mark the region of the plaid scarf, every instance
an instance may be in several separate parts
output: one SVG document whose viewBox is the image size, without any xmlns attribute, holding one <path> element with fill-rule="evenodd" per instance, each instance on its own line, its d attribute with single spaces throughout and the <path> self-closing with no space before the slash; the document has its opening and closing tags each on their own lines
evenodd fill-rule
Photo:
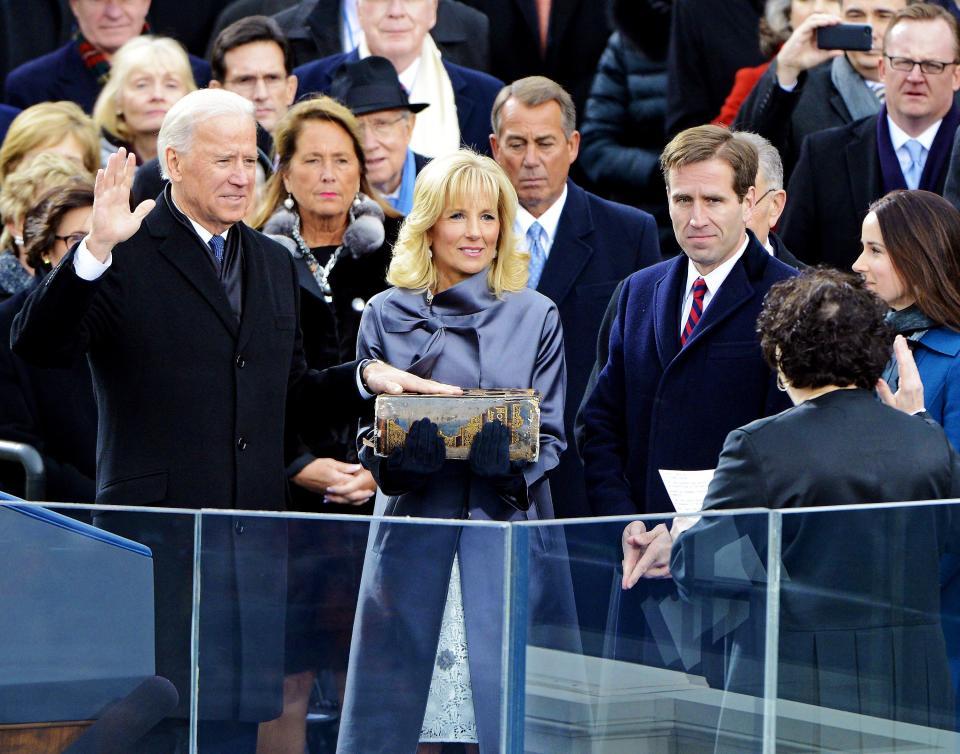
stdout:
<svg viewBox="0 0 960 754">
<path fill-rule="evenodd" d="M 91 71 L 100 86 L 105 84 L 109 76 L 111 66 L 106 54 L 89 42 L 78 28 L 73 37 L 77 43 L 79 53 L 87 70 Z M 149 24 L 145 23 L 141 33 L 149 33 Z"/>
</svg>

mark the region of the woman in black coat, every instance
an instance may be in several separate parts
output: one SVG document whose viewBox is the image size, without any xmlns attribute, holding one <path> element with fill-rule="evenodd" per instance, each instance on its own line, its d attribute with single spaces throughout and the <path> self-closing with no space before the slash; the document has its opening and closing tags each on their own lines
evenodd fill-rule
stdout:
<svg viewBox="0 0 960 754">
<path fill-rule="evenodd" d="M 890 333 L 884 319 L 887 307 L 858 281 L 840 272 L 818 269 L 777 285 L 770 291 L 758 323 L 764 354 L 796 406 L 729 433 L 704 504 L 704 511 L 763 507 L 785 509 L 957 498 L 960 494 L 960 460 L 940 426 L 928 419 L 892 409 L 876 400 L 873 390 L 889 356 Z M 782 519 L 778 680 L 780 698 L 935 728 L 954 728 L 953 698 L 940 619 L 939 563 L 942 552 L 958 548 L 958 515 L 950 505 L 785 514 Z M 720 594 L 761 597 L 766 594 L 767 543 L 766 516 L 705 517 L 676 539 L 668 568 L 683 596 L 693 600 Z M 755 696 L 763 696 L 763 640 L 754 614 L 733 632 L 725 689 Z M 720 566 L 719 549 L 745 536 L 757 558 L 753 572 L 742 557 L 739 580 Z M 623 533 L 626 571 L 643 549 L 634 543 L 642 534 L 636 521 Z"/>
<path fill-rule="evenodd" d="M 295 261 L 300 289 L 300 317 L 306 361 L 311 368 L 319 369 L 353 360 L 361 314 L 368 299 L 386 288 L 386 272 L 401 217 L 378 199 L 367 180 L 357 121 L 350 111 L 328 96 L 301 101 L 287 112 L 274 133 L 278 166 L 268 184 L 256 224 L 289 250 Z M 330 669 L 344 683 L 367 528 L 343 522 L 291 521 L 285 705 L 284 717 L 263 727 L 261 748 L 272 750 L 263 740 L 302 752 L 306 706 L 317 669 Z M 370 514 L 376 485 L 371 474 L 358 464 L 355 445 L 356 423 L 348 422 L 287 438 L 287 473 L 291 483 L 291 511 Z"/>
</svg>

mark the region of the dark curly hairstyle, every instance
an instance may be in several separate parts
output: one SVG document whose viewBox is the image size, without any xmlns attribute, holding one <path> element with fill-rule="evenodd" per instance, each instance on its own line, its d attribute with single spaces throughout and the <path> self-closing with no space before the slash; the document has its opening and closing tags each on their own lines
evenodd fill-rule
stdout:
<svg viewBox="0 0 960 754">
<path fill-rule="evenodd" d="M 763 356 L 772 369 L 779 369 L 790 384 L 798 388 L 854 385 L 862 389 L 873 390 L 890 356 L 890 347 L 894 334 L 885 322 L 886 304 L 864 287 L 862 281 L 853 275 L 822 267 L 805 271 L 800 275 L 774 285 L 767 294 L 757 324 Z"/>
<path fill-rule="evenodd" d="M 26 262 L 35 270 L 50 269 L 45 257 L 54 246 L 59 226 L 63 218 L 70 210 L 85 207 L 92 207 L 94 198 L 93 184 L 83 179 L 76 179 L 65 185 L 54 188 L 42 196 L 35 206 L 27 212 L 24 222 L 24 253 Z"/>
</svg>

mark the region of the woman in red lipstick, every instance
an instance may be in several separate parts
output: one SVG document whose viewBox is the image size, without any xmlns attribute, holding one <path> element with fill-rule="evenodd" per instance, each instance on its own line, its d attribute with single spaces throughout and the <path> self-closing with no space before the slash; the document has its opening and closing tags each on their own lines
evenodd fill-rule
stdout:
<svg viewBox="0 0 960 754">
<path fill-rule="evenodd" d="M 319 369 L 353 360 L 361 313 L 367 300 L 387 287 L 386 270 L 401 221 L 399 215 L 381 202 L 367 180 L 358 123 L 350 111 L 328 96 L 298 102 L 278 123 L 274 135 L 278 167 L 264 189 L 264 201 L 253 223 L 287 247 L 294 260 L 300 287 L 300 320 L 306 357 L 309 367 Z M 332 670 L 342 688 L 346 676 L 347 656 L 360 576 L 359 557 L 365 542 L 363 527 L 351 524 L 321 526 L 309 521 L 291 521 L 286 671 L 284 716 L 261 727 L 261 751 L 304 751 L 306 705 L 318 670 Z M 376 486 L 372 476 L 357 461 L 354 421 L 337 429 L 295 439 L 289 445 L 286 461 L 291 492 L 290 511 L 371 514 Z M 358 196 L 368 197 L 363 207 L 380 204 L 384 235 L 359 249 L 349 245 Z"/>
</svg>

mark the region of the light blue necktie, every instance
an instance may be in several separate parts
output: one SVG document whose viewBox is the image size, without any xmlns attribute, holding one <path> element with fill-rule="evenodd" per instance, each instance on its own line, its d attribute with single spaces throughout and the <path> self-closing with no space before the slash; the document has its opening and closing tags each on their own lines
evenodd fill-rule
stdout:
<svg viewBox="0 0 960 754">
<path fill-rule="evenodd" d="M 529 288 L 536 289 L 544 268 L 546 261 L 546 253 L 541 242 L 542 226 L 535 220 L 528 230 L 526 236 L 530 253 L 528 285 Z"/>
<path fill-rule="evenodd" d="M 918 188 L 923 170 L 923 165 L 921 158 L 925 150 L 922 144 L 913 138 L 904 143 L 903 147 L 909 154 L 911 161 L 910 165 L 904 172 L 905 181 L 908 189 L 914 190 Z"/>
<path fill-rule="evenodd" d="M 222 263 L 224 252 L 225 242 L 222 236 L 218 235 L 213 235 L 208 243 L 216 258 L 218 263 Z"/>
</svg>

